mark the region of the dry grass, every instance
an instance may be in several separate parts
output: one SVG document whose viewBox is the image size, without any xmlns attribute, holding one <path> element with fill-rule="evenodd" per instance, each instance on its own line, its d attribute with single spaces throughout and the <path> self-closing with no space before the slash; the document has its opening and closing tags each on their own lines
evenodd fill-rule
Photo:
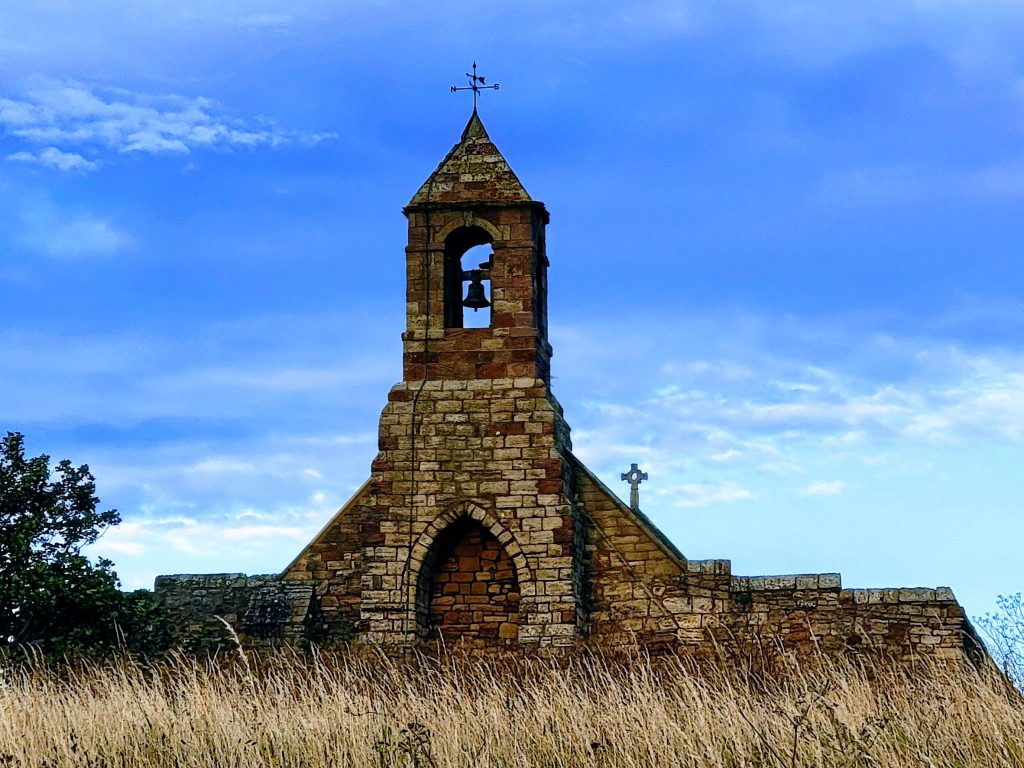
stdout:
<svg viewBox="0 0 1024 768">
<path fill-rule="evenodd" d="M 275 657 L 260 663 L 235 657 L 217 666 L 181 658 L 149 670 L 126 661 L 61 670 L 39 664 L 8 671 L 0 683 L 0 766 L 192 767 L 493 766 L 850 766 L 865 767 L 1024 766 L 1024 704 L 996 673 L 922 668 L 911 674 L 882 670 L 865 671 L 820 664 L 770 684 L 712 672 L 695 673 L 674 662 L 652 665 L 639 658 L 626 665 L 581 658 L 560 669 L 539 660 L 498 667 L 484 662 L 426 661 L 397 665 L 383 659 Z"/>
</svg>

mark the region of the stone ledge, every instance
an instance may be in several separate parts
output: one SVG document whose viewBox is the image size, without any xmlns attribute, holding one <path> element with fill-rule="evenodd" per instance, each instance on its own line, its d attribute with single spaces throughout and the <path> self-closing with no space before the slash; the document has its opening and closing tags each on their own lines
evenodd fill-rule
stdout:
<svg viewBox="0 0 1024 768">
<path fill-rule="evenodd" d="M 936 602 L 949 603 L 955 603 L 956 599 L 950 587 L 938 587 L 936 588 L 896 588 L 874 589 L 848 589 L 843 591 L 844 597 L 849 596 L 855 604 L 885 604 L 908 603 L 932 603 Z"/>
<path fill-rule="evenodd" d="M 686 572 L 693 573 L 719 575 L 731 575 L 731 561 L 726 559 L 710 559 L 706 560 L 686 560 Z"/>
<path fill-rule="evenodd" d="M 823 574 L 801 574 L 758 576 L 736 576 L 732 578 L 732 590 L 738 592 L 752 592 L 782 590 L 835 590 L 841 588 L 841 575 L 837 573 L 825 573 Z"/>
<path fill-rule="evenodd" d="M 272 581 L 276 581 L 281 577 L 277 574 L 269 574 L 249 575 L 242 573 L 215 573 L 213 574 L 176 574 L 158 575 L 154 582 L 154 591 L 171 588 L 180 587 L 223 586 L 231 582 L 236 582 L 238 586 L 260 586 Z"/>
</svg>

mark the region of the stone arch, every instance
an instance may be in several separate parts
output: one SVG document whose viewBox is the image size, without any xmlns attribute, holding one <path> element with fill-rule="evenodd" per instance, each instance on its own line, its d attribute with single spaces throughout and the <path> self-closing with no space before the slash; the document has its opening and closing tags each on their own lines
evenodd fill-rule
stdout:
<svg viewBox="0 0 1024 768">
<path fill-rule="evenodd" d="M 456 229 L 471 227 L 478 227 L 486 231 L 491 236 L 491 241 L 496 243 L 504 239 L 500 230 L 496 226 L 486 219 L 474 217 L 471 213 L 465 213 L 461 219 L 457 219 L 439 229 L 433 236 L 434 243 L 443 243 Z"/>
<path fill-rule="evenodd" d="M 445 563 L 455 568 L 454 546 L 458 543 L 466 543 L 462 536 L 476 536 L 483 547 L 490 547 L 490 566 L 497 570 L 489 574 L 500 578 L 505 572 L 504 583 L 493 582 L 489 585 L 501 596 L 493 599 L 502 601 L 509 592 L 508 601 L 517 603 L 500 609 L 488 602 L 479 609 L 489 615 L 507 608 L 510 620 L 519 624 L 527 609 L 522 598 L 533 593 L 532 575 L 526 557 L 514 536 L 485 508 L 470 502 L 463 502 L 445 510 L 433 520 L 420 535 L 411 550 L 407 576 L 407 599 L 415 614 L 414 634 L 424 638 L 432 627 L 431 614 L 434 600 L 442 601 L 436 592 L 443 586 L 434 582 L 449 577 L 441 572 Z M 480 575 L 489 573 L 482 562 L 472 581 L 476 587 L 484 587 Z M 503 642 L 509 642 L 509 635 L 502 634 Z M 511 566 L 513 573 L 511 578 L 507 569 Z"/>
<path fill-rule="evenodd" d="M 477 259 L 471 259 L 469 264 L 463 264 L 464 257 L 479 246 L 488 246 L 493 249 L 496 236 L 478 221 L 474 220 L 469 224 L 463 224 L 452 228 L 444 238 L 443 273 L 443 316 L 445 328 L 464 328 L 467 319 L 463 299 L 463 289 L 468 280 L 485 297 L 491 285 L 490 276 L 490 256 L 477 267 Z M 489 303 L 486 299 L 484 304 L 486 327 L 490 325 L 491 316 Z"/>
</svg>

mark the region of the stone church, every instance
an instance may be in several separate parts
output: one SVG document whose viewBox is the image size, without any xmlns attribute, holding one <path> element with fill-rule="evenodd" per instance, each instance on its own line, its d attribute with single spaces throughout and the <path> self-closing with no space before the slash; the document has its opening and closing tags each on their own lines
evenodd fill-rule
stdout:
<svg viewBox="0 0 1024 768">
<path fill-rule="evenodd" d="M 949 588 L 843 589 L 838 573 L 749 577 L 732 575 L 729 560 L 691 561 L 632 504 L 623 503 L 573 453 L 569 427 L 551 388 L 547 306 L 546 207 L 531 197 L 488 135 L 475 109 L 459 140 L 403 210 L 408 223 L 403 379 L 391 389 L 379 423 L 379 451 L 370 465 L 369 479 L 280 574 L 248 577 L 240 574 L 158 576 L 155 591 L 177 616 L 182 640 L 200 640 L 220 626 L 214 616 L 226 618 L 246 642 L 263 647 L 306 640 L 325 645 L 370 644 L 392 650 L 414 647 L 538 650 L 549 653 L 574 647 L 669 649 L 701 656 L 766 643 L 797 652 L 865 653 L 957 659 L 975 647 L 976 636 Z"/>
</svg>

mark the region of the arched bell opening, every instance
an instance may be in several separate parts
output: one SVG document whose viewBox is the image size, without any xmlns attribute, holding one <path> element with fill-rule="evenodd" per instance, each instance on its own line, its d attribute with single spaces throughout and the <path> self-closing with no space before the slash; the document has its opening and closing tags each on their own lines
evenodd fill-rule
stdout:
<svg viewBox="0 0 1024 768">
<path fill-rule="evenodd" d="M 512 558 L 493 534 L 479 522 L 469 517 L 462 517 L 452 523 L 436 537 L 425 559 L 418 578 L 416 604 L 418 635 L 427 640 L 442 640 L 446 645 L 460 644 L 478 647 L 509 645 L 517 643 L 520 620 L 520 590 L 518 574 Z"/>
<path fill-rule="evenodd" d="M 491 327 L 491 278 L 492 252 L 490 247 L 493 242 L 492 235 L 480 226 L 464 226 L 454 230 L 445 238 L 444 263 L 444 319 L 446 328 Z"/>
</svg>

